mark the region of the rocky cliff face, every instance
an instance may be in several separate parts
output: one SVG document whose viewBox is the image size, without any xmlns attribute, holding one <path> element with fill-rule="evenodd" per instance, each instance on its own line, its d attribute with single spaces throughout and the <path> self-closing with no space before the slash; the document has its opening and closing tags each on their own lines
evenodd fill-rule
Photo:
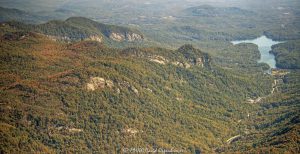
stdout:
<svg viewBox="0 0 300 154">
<path fill-rule="evenodd" d="M 211 60 L 210 56 L 206 53 L 202 52 L 201 50 L 197 49 L 190 45 L 184 45 L 178 49 L 177 52 L 180 53 L 176 55 L 172 54 L 168 55 L 169 54 L 160 54 L 154 53 L 148 50 L 141 50 L 137 48 L 128 48 L 122 51 L 123 56 L 130 56 L 135 57 L 142 58 L 149 61 L 163 65 L 167 65 L 169 64 L 185 68 L 191 68 L 195 66 L 205 67 L 210 68 L 211 64 Z"/>
<path fill-rule="evenodd" d="M 67 36 L 59 36 L 47 35 L 45 36 L 54 41 L 58 41 L 71 42 L 71 38 Z"/>
<path fill-rule="evenodd" d="M 126 37 L 128 41 L 139 41 L 143 39 L 143 36 L 135 33 L 128 34 L 127 32 Z"/>
<path fill-rule="evenodd" d="M 79 39 L 81 38 L 71 38 L 67 36 L 60 36 L 46 35 L 46 36 L 52 40 L 57 41 L 71 42 L 75 40 L 79 40 L 92 41 L 102 42 L 103 41 L 103 37 L 98 35 L 91 35 L 85 38 Z"/>
<path fill-rule="evenodd" d="M 103 39 L 102 36 L 94 35 L 89 36 L 86 40 L 97 41 L 98 42 L 102 42 Z"/>
<path fill-rule="evenodd" d="M 187 45 L 189 44 L 185 45 L 184 45 L 177 50 L 179 52 L 183 54 L 185 58 L 189 61 L 190 64 L 195 65 L 202 66 L 202 67 L 211 65 L 210 64 L 210 57 L 207 53 L 203 53 L 201 50 L 197 49 L 196 49 L 191 45 Z"/>
<path fill-rule="evenodd" d="M 127 41 L 131 42 L 135 41 L 139 41 L 143 40 L 143 36 L 135 33 L 122 33 L 112 32 L 111 34 L 110 32 L 109 38 L 115 41 L 121 42 L 122 41 Z"/>
</svg>

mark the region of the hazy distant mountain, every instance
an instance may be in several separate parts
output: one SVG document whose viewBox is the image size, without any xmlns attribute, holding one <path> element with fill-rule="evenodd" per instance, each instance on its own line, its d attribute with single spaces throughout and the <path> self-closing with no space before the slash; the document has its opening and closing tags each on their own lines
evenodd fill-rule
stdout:
<svg viewBox="0 0 300 154">
<path fill-rule="evenodd" d="M 255 13 L 251 11 L 246 10 L 235 7 L 215 7 L 207 5 L 203 5 L 203 6 L 192 7 L 185 10 L 188 14 L 195 16 L 212 17 L 217 17 L 234 16 L 251 16 L 255 15 Z"/>
<path fill-rule="evenodd" d="M 43 17 L 27 12 L 16 9 L 12 9 L 0 7 L 0 22 L 10 21 L 14 20 L 15 21 L 19 21 L 27 23 L 35 23 L 43 21 L 47 21 L 47 18 Z"/>
<path fill-rule="evenodd" d="M 52 11 L 57 9 L 64 4 L 70 1 L 71 0 L 12 0 L 1 0 L 0 2 L 0 6 L 10 8 L 14 8 L 27 11 L 34 12 L 48 11 Z"/>
</svg>

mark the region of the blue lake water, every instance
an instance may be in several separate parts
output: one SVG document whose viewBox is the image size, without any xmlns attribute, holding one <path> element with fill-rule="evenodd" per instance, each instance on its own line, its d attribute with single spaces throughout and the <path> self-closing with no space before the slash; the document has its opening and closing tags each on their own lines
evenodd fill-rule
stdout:
<svg viewBox="0 0 300 154">
<path fill-rule="evenodd" d="M 260 60 L 257 62 L 261 62 L 266 63 L 271 67 L 269 68 L 276 68 L 276 65 L 275 56 L 272 54 L 268 52 L 271 51 L 271 46 L 282 42 L 277 41 L 273 41 L 273 40 L 268 38 L 265 36 L 261 36 L 261 37 L 251 40 L 246 40 L 232 41 L 231 43 L 235 44 L 244 43 L 252 43 L 257 45 L 260 52 L 261 56 Z"/>
</svg>

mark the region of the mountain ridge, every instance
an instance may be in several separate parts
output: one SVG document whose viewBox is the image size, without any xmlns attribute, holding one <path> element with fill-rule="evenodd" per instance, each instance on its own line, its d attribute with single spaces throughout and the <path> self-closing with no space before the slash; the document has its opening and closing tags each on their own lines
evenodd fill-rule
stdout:
<svg viewBox="0 0 300 154">
<path fill-rule="evenodd" d="M 119 26 L 102 24 L 84 17 L 70 17 L 64 21 L 58 20 L 54 20 L 47 22 L 43 24 L 34 25 L 30 24 L 25 24 L 18 22 L 5 22 L 10 26 L 14 27 L 28 31 L 33 31 L 41 33 L 46 35 L 55 40 L 68 41 L 93 40 L 101 42 L 104 41 L 110 41 L 112 40 L 118 42 L 122 42 L 126 41 L 128 42 L 143 41 L 144 37 L 142 33 L 137 30 Z"/>
<path fill-rule="evenodd" d="M 185 12 L 194 16 L 211 17 L 218 17 L 243 16 L 251 16 L 255 15 L 255 13 L 251 11 L 246 10 L 236 7 L 214 7 L 210 5 L 200 5 L 202 6 L 191 7 L 184 10 L 184 12 Z"/>
</svg>

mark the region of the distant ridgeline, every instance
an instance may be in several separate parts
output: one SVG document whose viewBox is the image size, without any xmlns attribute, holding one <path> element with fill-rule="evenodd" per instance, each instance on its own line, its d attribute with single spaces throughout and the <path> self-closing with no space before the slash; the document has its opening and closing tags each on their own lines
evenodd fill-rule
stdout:
<svg viewBox="0 0 300 154">
<path fill-rule="evenodd" d="M 185 10 L 186 13 L 190 15 L 196 16 L 209 17 L 217 17 L 234 16 L 251 16 L 255 15 L 255 13 L 251 11 L 246 10 L 235 7 L 215 7 L 208 5 L 201 5 L 203 6 L 192 7 Z"/>
<path fill-rule="evenodd" d="M 0 22 L 12 21 L 12 20 L 16 21 L 20 21 L 26 23 L 36 23 L 44 20 L 48 18 L 44 17 L 41 17 L 37 15 L 23 11 L 22 10 L 6 8 L 0 7 Z"/>
<path fill-rule="evenodd" d="M 20 23 L 21 22 L 6 22 L 11 26 L 23 30 L 36 32 L 44 34 L 54 40 L 66 41 L 67 42 L 83 40 L 92 40 L 100 42 L 105 41 L 103 40 L 109 41 L 113 40 L 119 42 L 128 41 L 126 42 L 142 41 L 144 38 L 143 34 L 137 30 L 124 27 L 99 23 L 84 17 L 71 17 L 64 21 L 56 20 L 50 21 L 46 23 L 37 25 Z"/>
</svg>

